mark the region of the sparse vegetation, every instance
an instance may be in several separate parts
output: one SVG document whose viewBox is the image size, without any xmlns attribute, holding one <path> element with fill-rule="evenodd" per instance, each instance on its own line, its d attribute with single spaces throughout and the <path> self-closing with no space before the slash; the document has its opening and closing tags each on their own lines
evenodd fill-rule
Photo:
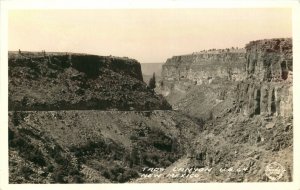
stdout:
<svg viewBox="0 0 300 190">
<path fill-rule="evenodd" d="M 135 60 L 122 58 L 91 55 L 73 54 L 68 55 L 62 54 L 48 53 L 45 57 L 42 52 L 34 53 L 25 53 L 23 57 L 18 54 L 9 52 L 9 98 L 9 110 L 15 111 L 30 110 L 57 110 L 61 109 L 68 110 L 87 110 L 91 109 L 104 110 L 116 109 L 117 110 L 131 110 L 164 109 L 168 110 L 172 108 L 163 98 L 155 93 L 143 81 L 139 63 Z M 151 106 L 147 107 L 144 100 L 151 102 Z"/>
<path fill-rule="evenodd" d="M 23 158 L 32 162 L 40 166 L 45 166 L 46 164 L 46 162 L 42 153 L 39 149 L 31 144 L 30 145 L 30 140 L 24 134 L 20 134 L 18 131 L 14 131 L 11 129 L 9 129 L 9 143 L 10 147 L 17 149 L 21 153 L 19 153 Z"/>
<path fill-rule="evenodd" d="M 171 108 L 163 97 L 155 94 L 155 72 L 148 86 L 140 79 L 142 73 L 136 73 L 126 67 L 140 69 L 136 62 L 127 58 L 119 59 L 112 56 L 108 57 L 72 55 L 46 56 L 39 52 L 39 56 L 19 52 L 15 59 L 10 59 L 10 95 L 9 130 L 9 179 L 11 183 L 100 183 L 105 182 L 121 183 L 141 180 L 138 175 L 152 173 L 141 169 L 147 167 L 155 168 L 178 167 L 197 167 L 202 169 L 208 166 L 216 169 L 208 174 L 200 175 L 203 182 L 221 182 L 268 181 L 264 169 L 269 160 L 284 160 L 284 167 L 288 169 L 281 181 L 291 181 L 292 161 L 293 118 L 287 110 L 291 109 L 289 96 L 290 78 L 285 72 L 283 79 L 279 71 L 279 80 L 285 80 L 277 86 L 277 80 L 267 81 L 262 80 L 254 82 L 246 80 L 242 82 L 227 80 L 223 82 L 221 76 L 208 75 L 206 79 L 210 83 L 194 85 L 199 79 L 191 79 L 191 86 L 185 88 L 189 78 L 181 74 L 177 77 L 183 76 L 179 82 L 177 91 L 184 94 L 175 104 L 177 111 L 154 110 Z M 286 51 L 278 45 L 282 42 L 277 40 L 270 48 L 265 50 L 265 56 L 278 50 Z M 239 167 L 245 170 L 241 173 L 237 172 L 222 174 L 220 168 Z M 291 61 L 281 62 L 276 59 L 275 63 L 281 63 L 281 72 L 288 70 Z M 233 47 L 221 50 L 229 59 L 232 52 L 237 50 Z M 265 66 L 271 65 L 272 59 L 267 58 L 260 62 L 253 61 L 254 65 L 266 62 Z M 219 50 L 210 48 L 208 57 L 212 58 Z M 241 75 L 234 69 L 227 72 L 231 75 Z M 176 179 L 176 182 L 190 182 L 189 179 Z M 173 80 L 168 80 L 163 86 L 167 88 Z M 270 77 L 272 72 L 268 71 L 265 77 Z M 175 85 L 171 83 L 171 88 L 175 89 Z M 91 108 L 103 111 L 87 110 Z M 278 104 L 284 101 L 287 105 Z M 254 77 L 248 80 L 258 80 Z M 85 66 L 82 62 L 89 62 Z M 83 110 L 69 110 L 74 108 Z M 135 110 L 148 110 L 142 112 Z"/>
</svg>

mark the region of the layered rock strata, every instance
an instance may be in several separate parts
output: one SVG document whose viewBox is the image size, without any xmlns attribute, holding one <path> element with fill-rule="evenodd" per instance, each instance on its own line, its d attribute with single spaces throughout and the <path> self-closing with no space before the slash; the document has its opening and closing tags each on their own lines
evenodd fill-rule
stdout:
<svg viewBox="0 0 300 190">
<path fill-rule="evenodd" d="M 162 79 L 161 88 L 162 92 L 166 97 L 172 90 L 185 91 L 187 86 L 194 85 L 209 84 L 215 81 L 215 82 L 225 80 L 237 81 L 241 81 L 245 79 L 245 67 L 244 63 L 246 62 L 245 53 L 245 49 L 241 49 L 237 50 L 227 50 L 206 52 L 202 52 L 195 54 L 186 55 L 178 56 L 174 56 L 166 61 L 162 68 Z"/>
<path fill-rule="evenodd" d="M 253 41 L 247 44 L 246 47 L 247 52 L 246 54 L 247 58 L 246 69 L 248 79 L 239 84 L 238 89 L 239 106 L 246 115 L 268 115 L 289 117 L 292 116 L 292 96 L 293 92 L 292 88 L 293 72 L 292 66 L 293 62 L 292 49 L 292 39 L 274 39 L 270 40 L 263 40 Z"/>
<path fill-rule="evenodd" d="M 255 115 L 292 116 L 292 88 L 293 72 L 292 39 L 288 38 L 278 38 L 280 39 L 259 40 L 250 42 L 246 45 L 244 50 L 234 51 L 233 52 L 222 50 L 224 51 L 202 52 L 197 54 L 193 54 L 180 56 L 175 56 L 167 60 L 162 69 L 162 79 L 159 84 L 157 91 L 164 95 L 175 108 L 186 110 L 193 110 L 197 113 L 197 109 L 192 109 L 194 104 L 189 104 L 193 101 L 199 103 L 195 94 L 208 93 L 209 97 L 199 101 L 202 102 L 214 97 L 219 97 L 221 93 L 224 98 L 219 98 L 217 103 L 212 103 L 207 107 L 214 108 L 224 100 L 234 99 L 234 105 L 229 106 L 236 106 L 238 111 L 250 116 Z M 234 92 L 224 92 L 223 85 L 229 87 L 234 86 Z M 212 102 L 216 102 L 215 98 Z"/>
</svg>

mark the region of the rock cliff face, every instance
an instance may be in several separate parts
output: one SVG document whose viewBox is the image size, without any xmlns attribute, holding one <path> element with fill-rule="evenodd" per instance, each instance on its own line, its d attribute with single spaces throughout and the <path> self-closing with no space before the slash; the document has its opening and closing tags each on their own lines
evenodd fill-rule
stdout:
<svg viewBox="0 0 300 190">
<path fill-rule="evenodd" d="M 99 183 L 122 182 L 263 182 L 272 180 L 265 173 L 266 166 L 273 162 L 277 162 L 286 170 L 278 181 L 293 181 L 293 163 L 292 54 L 292 39 L 272 39 L 249 42 L 244 50 L 223 50 L 204 52 L 182 56 L 176 56 L 168 60 L 163 67 L 162 80 L 158 83 L 157 92 L 162 92 L 170 103 L 150 89 L 143 82 L 139 63 L 133 59 L 76 54 L 69 55 L 54 53 L 49 56 L 36 53 L 9 53 L 9 60 L 9 177 L 10 183 Z M 167 177 L 174 172 L 174 168 L 194 168 L 199 169 L 212 168 L 211 172 L 185 171 L 177 171 L 179 177 Z M 142 168 L 164 168 L 160 177 L 141 177 L 152 173 Z M 178 111 L 171 110 L 170 104 Z"/>
<path fill-rule="evenodd" d="M 191 115 L 201 113 L 201 111 L 193 106 L 211 108 L 218 110 L 218 106 L 226 103 L 227 110 L 236 107 L 238 111 L 246 115 L 283 116 L 292 116 L 292 80 L 293 76 L 292 61 L 292 39 L 286 38 L 281 39 L 261 40 L 253 41 L 247 44 L 245 48 L 245 53 L 241 50 L 232 52 L 221 51 L 213 52 L 203 52 L 195 54 L 180 56 L 175 56 L 167 60 L 163 66 L 162 75 L 162 79 L 157 90 L 166 97 L 176 110 L 180 108 L 189 112 Z M 225 90 L 227 88 L 232 90 Z"/>
<path fill-rule="evenodd" d="M 292 116 L 292 81 L 293 77 L 292 60 L 292 39 L 274 39 L 272 40 L 265 40 L 253 41 L 246 45 L 247 52 L 246 57 L 247 55 L 247 80 L 246 80 L 238 85 L 238 92 L 239 106 L 244 114 L 251 115 L 280 116 L 288 117 Z"/>
<path fill-rule="evenodd" d="M 110 109 L 127 110 L 142 110 L 165 109 L 171 109 L 170 105 L 161 97 L 148 88 L 143 81 L 140 63 L 133 59 L 108 56 L 109 57 L 102 56 L 79 54 L 68 54 L 52 53 L 45 55 L 37 53 L 26 52 L 21 54 L 10 52 L 9 55 L 9 110 L 80 110 L 91 109 L 106 110 Z"/>
<path fill-rule="evenodd" d="M 247 64 L 246 68 L 247 72 L 247 77 L 254 79 L 258 81 L 273 81 L 278 82 L 287 80 L 288 81 L 292 81 L 292 73 L 293 69 L 292 65 L 293 61 L 292 50 L 292 39 L 286 39 L 282 39 L 264 40 L 252 41 L 246 45 L 247 55 L 246 53 L 247 59 Z"/>
<path fill-rule="evenodd" d="M 292 82 L 293 78 L 292 59 L 292 39 L 270 39 L 254 41 L 246 45 L 246 52 L 238 61 L 241 75 L 235 79 L 230 79 L 229 75 L 218 71 L 218 67 L 214 67 L 216 58 L 208 59 L 210 55 L 190 55 L 183 58 L 177 57 L 168 60 L 163 68 L 164 77 L 158 90 L 162 91 L 174 108 L 183 113 L 195 118 L 204 120 L 203 131 L 197 135 L 191 143 L 190 157 L 183 157 L 166 170 L 171 172 L 174 167 L 182 167 L 186 168 L 195 166 L 212 167 L 212 173 L 201 173 L 193 172 L 189 175 L 199 175 L 199 178 L 183 178 L 178 180 L 182 182 L 231 182 L 270 181 L 265 172 L 266 167 L 273 162 L 277 162 L 286 170 L 283 175 L 278 181 L 292 181 L 293 161 L 293 93 Z M 206 68 L 201 66 L 199 70 L 194 66 L 194 71 L 183 72 L 186 65 L 190 66 L 195 64 L 194 58 L 198 56 L 206 56 Z M 214 75 L 211 81 L 207 80 L 200 85 L 193 84 L 193 79 L 206 77 L 208 73 Z M 221 168 L 230 168 L 234 171 L 241 168 L 246 169 L 242 172 L 220 172 Z M 201 75 L 191 79 L 188 74 L 180 77 L 182 73 L 197 73 Z M 140 179 L 144 182 L 159 180 L 153 179 Z M 173 179 L 165 178 L 163 182 L 172 182 Z M 220 76 L 220 80 L 215 80 Z M 208 67 L 211 62 L 212 66 Z M 173 66 L 169 66 L 172 62 Z"/>
<path fill-rule="evenodd" d="M 210 84 L 210 83 L 224 80 L 239 81 L 244 80 L 245 76 L 245 64 L 246 60 L 245 55 L 245 50 L 243 49 L 233 50 L 224 50 L 203 52 L 180 56 L 175 56 L 167 60 L 163 66 L 162 73 L 162 80 L 161 87 L 162 93 L 166 96 L 172 91 L 176 90 L 180 92 L 186 91 L 186 88 L 192 85 Z"/>
</svg>

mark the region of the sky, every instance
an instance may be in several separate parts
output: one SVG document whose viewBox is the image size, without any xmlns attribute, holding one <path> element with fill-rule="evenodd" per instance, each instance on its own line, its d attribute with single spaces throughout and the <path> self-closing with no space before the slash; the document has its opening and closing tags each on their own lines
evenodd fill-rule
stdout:
<svg viewBox="0 0 300 190">
<path fill-rule="evenodd" d="M 292 37 L 292 10 L 288 8 L 246 8 L 226 9 L 127 9 L 71 10 L 57 10 L 53 9 L 37 10 L 12 10 L 9 12 L 8 29 L 8 49 L 12 51 L 20 49 L 24 51 L 39 51 L 43 50 L 50 51 L 67 52 L 86 53 L 100 55 L 124 56 L 136 59 L 142 63 L 160 63 L 165 62 L 167 58 L 177 55 L 187 54 L 205 49 L 218 48 L 243 47 L 250 41 L 254 40 L 270 38 Z"/>
</svg>

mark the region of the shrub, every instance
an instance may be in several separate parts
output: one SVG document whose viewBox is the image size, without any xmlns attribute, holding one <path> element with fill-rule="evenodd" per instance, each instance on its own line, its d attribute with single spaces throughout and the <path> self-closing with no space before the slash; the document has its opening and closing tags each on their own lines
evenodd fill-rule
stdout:
<svg viewBox="0 0 300 190">
<path fill-rule="evenodd" d="M 58 168 L 56 168 L 53 173 L 52 175 L 52 179 L 57 183 L 65 183 L 64 177 L 64 173 L 62 168 L 60 167 Z"/>
<path fill-rule="evenodd" d="M 25 179 L 29 179 L 29 177 L 33 172 L 33 170 L 27 166 L 22 166 L 20 170 L 21 174 L 23 175 Z"/>
<path fill-rule="evenodd" d="M 49 164 L 46 169 L 46 172 L 53 172 L 54 168 L 55 167 L 51 164 Z"/>
<path fill-rule="evenodd" d="M 34 148 L 33 147 L 32 151 L 28 151 L 26 154 L 24 151 L 23 155 L 26 156 L 24 157 L 31 161 L 41 166 L 45 166 L 46 164 L 45 159 L 44 161 L 43 155 L 40 151 Z M 30 147 L 29 145 L 28 147 Z"/>
<path fill-rule="evenodd" d="M 12 115 L 12 121 L 14 126 L 17 126 L 21 124 L 21 121 L 22 123 L 24 119 L 27 115 L 26 113 L 22 112 L 20 112 L 14 111 Z M 29 98 L 25 98 L 23 99 L 22 100 L 22 104 L 25 104 L 26 106 L 28 99 Z"/>
<path fill-rule="evenodd" d="M 156 83 L 155 74 L 154 72 L 152 78 L 150 78 L 149 83 L 148 85 L 150 89 L 154 89 L 156 87 Z"/>
<path fill-rule="evenodd" d="M 102 173 L 103 176 L 112 181 L 122 183 L 126 182 L 131 179 L 134 178 L 138 177 L 138 172 L 132 169 L 125 169 L 119 165 L 115 165 L 110 167 L 109 167 L 105 169 Z"/>
<path fill-rule="evenodd" d="M 74 183 L 84 183 L 84 181 L 80 175 L 76 175 L 72 177 L 73 184 Z"/>
<path fill-rule="evenodd" d="M 21 156 L 27 160 L 32 161 L 32 162 L 41 166 L 45 166 L 46 164 L 44 157 L 41 151 L 33 145 L 29 144 L 30 140 L 23 135 L 19 135 L 21 134 L 19 132 L 15 132 L 9 129 L 9 137 L 10 135 L 9 141 L 9 145 L 10 147 L 18 149 L 20 152 L 20 156 Z"/>
</svg>

